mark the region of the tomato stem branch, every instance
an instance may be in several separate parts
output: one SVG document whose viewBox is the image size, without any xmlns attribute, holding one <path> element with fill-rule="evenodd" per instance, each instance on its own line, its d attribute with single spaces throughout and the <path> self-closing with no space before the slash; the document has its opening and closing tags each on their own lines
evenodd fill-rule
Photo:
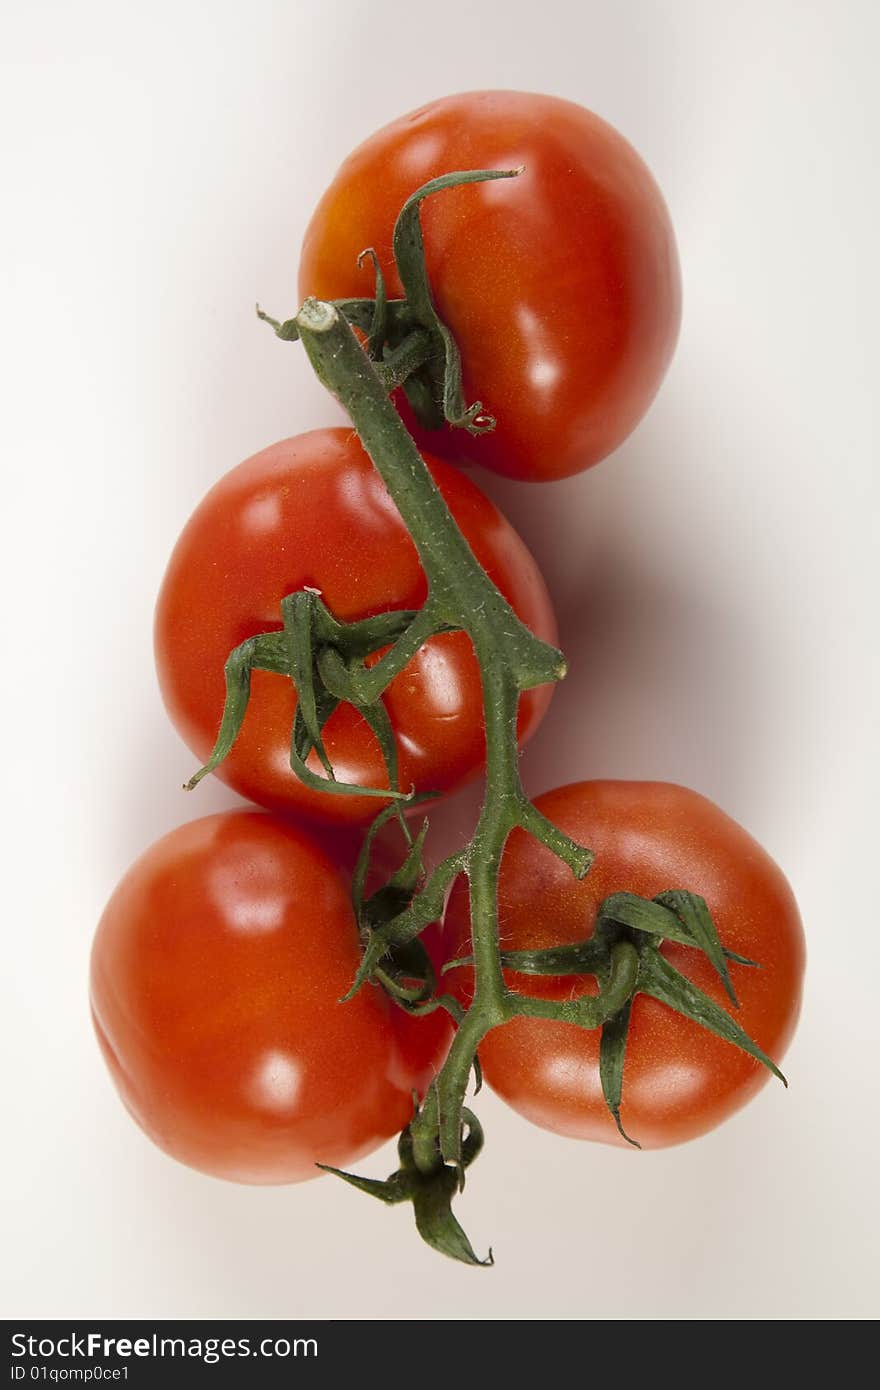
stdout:
<svg viewBox="0 0 880 1390">
<path fill-rule="evenodd" d="M 376 372 L 383 384 L 385 391 L 389 394 L 404 384 L 412 373 L 428 361 L 435 349 L 433 338 L 427 330 L 415 328 L 398 347 L 386 353 L 385 357 L 375 363 Z"/>
<path fill-rule="evenodd" d="M 411 1126 L 417 1153 L 454 1167 L 462 1178 L 463 1103 L 477 1048 L 487 1032 L 517 1011 L 519 1002 L 505 989 L 498 935 L 497 893 L 501 858 L 510 831 L 519 824 L 547 845 L 580 877 L 587 872 L 593 856 L 545 820 L 527 800 L 518 774 L 517 711 L 520 692 L 563 677 L 566 665 L 560 652 L 531 634 L 482 569 L 451 515 L 425 463 L 388 396 L 386 379 L 362 348 L 342 313 L 331 303 L 306 299 L 295 321 L 297 332 L 317 376 L 348 412 L 367 451 L 392 496 L 416 546 L 429 585 L 428 603 L 373 671 L 356 673 L 331 651 L 322 656 L 321 674 L 331 692 L 362 704 L 378 696 L 440 622 L 469 634 L 481 671 L 486 747 L 486 792 L 473 839 L 468 849 L 444 862 L 412 904 L 369 943 L 353 990 L 372 974 L 393 940 L 410 939 L 430 918 L 424 914 L 442 909 L 442 895 L 462 868 L 469 879 L 475 984 L 473 1001 L 460 1022 L 447 1059 L 433 1089 L 431 1104 L 425 1103 Z"/>
<path fill-rule="evenodd" d="M 424 643 L 438 632 L 450 630 L 429 601 L 415 616 L 408 628 L 399 636 L 388 652 L 371 668 L 353 669 L 343 658 L 337 647 L 325 646 L 318 657 L 318 666 L 326 688 L 334 695 L 357 704 L 371 704 L 377 700 L 392 681 L 398 676 Z"/>
<path fill-rule="evenodd" d="M 457 1027 L 446 1061 L 404 1133 L 407 1163 L 382 1191 L 396 1199 L 410 1183 L 420 1232 L 436 1247 L 474 1264 L 476 1257 L 449 1210 L 452 1192 L 463 1185 L 465 1170 L 474 1155 L 464 1103 L 471 1073 L 479 1067 L 478 1048 L 490 1030 L 516 1017 L 556 1021 L 587 1029 L 600 1029 L 600 1073 L 605 1100 L 620 1131 L 620 1092 L 631 1001 L 637 992 L 649 994 L 736 1046 L 781 1076 L 775 1065 L 723 1010 L 662 958 L 656 944 L 667 937 L 704 950 L 735 1003 L 726 956 L 702 899 L 681 891 L 663 893 L 651 902 L 617 892 L 603 902 L 595 936 L 580 944 L 570 959 L 561 948 L 529 963 L 539 970 L 595 974 L 600 992 L 561 1000 L 518 994 L 506 987 L 498 926 L 498 883 L 503 852 L 510 832 L 519 827 L 546 846 L 580 879 L 588 872 L 594 856 L 548 821 L 526 797 L 519 776 L 517 717 L 520 694 L 531 687 L 560 679 L 566 671 L 562 654 L 529 632 L 477 562 L 388 394 L 388 375 L 365 353 L 339 307 L 308 299 L 293 323 L 318 377 L 346 409 L 411 534 L 429 585 L 425 607 L 397 627 L 395 644 L 370 670 L 361 654 L 330 643 L 317 656 L 318 671 L 330 696 L 352 702 L 367 718 L 382 707 L 381 695 L 426 639 L 439 630 L 460 629 L 471 639 L 481 674 L 486 750 L 485 793 L 471 844 L 442 863 L 401 912 L 370 929 L 350 996 L 368 980 L 386 975 L 401 1004 L 416 1010 L 451 1004 Z M 454 1001 L 428 999 L 432 986 L 412 991 L 395 979 L 394 948 L 405 946 L 442 912 L 446 892 L 461 871 L 468 877 L 474 986 L 470 1007 L 461 1011 Z M 417 361 L 421 339 L 416 340 L 411 361 Z M 317 610 L 308 620 L 328 621 Z"/>
<path fill-rule="evenodd" d="M 560 679 L 566 671 L 562 653 L 533 635 L 486 575 L 452 517 L 422 457 L 385 390 L 384 384 L 342 314 L 330 303 L 307 298 L 295 320 L 299 335 L 316 375 L 349 413 L 365 448 L 393 498 L 415 544 L 429 585 L 430 604 L 442 621 L 467 631 L 474 641 L 478 633 L 514 675 L 517 689 L 522 690 Z"/>
</svg>

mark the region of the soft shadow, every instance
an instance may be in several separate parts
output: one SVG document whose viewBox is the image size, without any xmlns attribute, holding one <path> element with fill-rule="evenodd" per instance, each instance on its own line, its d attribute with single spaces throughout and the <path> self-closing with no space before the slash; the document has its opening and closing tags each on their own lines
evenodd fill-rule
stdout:
<svg viewBox="0 0 880 1390">
<path fill-rule="evenodd" d="M 128 744 L 117 802 L 119 813 L 114 822 L 112 850 L 118 862 L 125 864 L 159 838 L 181 824 L 216 812 L 250 805 L 214 777 L 207 778 L 192 792 L 183 791 L 183 784 L 198 766 L 198 761 L 174 732 L 157 698 L 138 719 L 138 736 Z"/>
<path fill-rule="evenodd" d="M 532 793 L 575 779 L 601 777 L 668 780 L 690 785 L 732 810 L 749 802 L 750 775 L 761 741 L 763 684 L 767 677 L 762 633 L 753 627 L 734 587 L 717 579 L 706 551 L 690 550 L 686 528 L 677 536 L 665 535 L 656 514 L 670 515 L 669 497 L 687 499 L 694 494 L 692 473 L 699 465 L 688 437 L 687 416 L 673 392 L 625 446 L 596 469 L 555 485 L 521 485 L 474 472 L 474 480 L 491 495 L 522 535 L 538 561 L 554 600 L 569 673 L 556 692 L 548 716 L 523 756 L 524 779 Z"/>
</svg>

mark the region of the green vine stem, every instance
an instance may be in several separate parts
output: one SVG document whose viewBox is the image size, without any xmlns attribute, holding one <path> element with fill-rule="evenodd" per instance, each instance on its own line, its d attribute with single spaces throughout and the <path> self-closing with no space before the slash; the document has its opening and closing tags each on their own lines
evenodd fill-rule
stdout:
<svg viewBox="0 0 880 1390">
<path fill-rule="evenodd" d="M 457 1025 L 446 1062 L 399 1140 L 400 1169 L 384 1182 L 339 1172 L 352 1185 L 388 1203 L 412 1202 L 419 1232 L 432 1247 L 466 1263 L 483 1264 L 453 1214 L 450 1203 L 483 1143 L 479 1122 L 463 1104 L 472 1071 L 480 1085 L 478 1047 L 489 1031 L 518 1016 L 600 1030 L 600 1080 L 610 1114 L 628 1143 L 619 1115 L 632 998 L 646 993 L 753 1057 L 784 1081 L 781 1072 L 731 1017 L 659 954 L 664 939 L 702 951 L 737 1008 L 729 964 L 753 968 L 757 964 L 723 948 L 704 899 L 677 888 L 648 901 L 626 891 L 613 894 L 600 905 L 593 934 L 581 943 L 532 952 L 501 953 L 498 925 L 498 880 L 504 846 L 515 827 L 530 833 L 582 879 L 594 856 L 548 821 L 527 798 L 519 778 L 517 707 L 523 691 L 564 678 L 563 654 L 529 632 L 481 567 L 460 531 L 389 395 L 402 385 L 418 415 L 476 432 L 492 427 L 479 402 L 464 403 L 457 345 L 435 310 L 424 262 L 418 209 L 424 197 L 462 183 L 516 176 L 517 170 L 455 172 L 431 181 L 406 201 L 394 232 L 394 255 L 406 298 L 388 301 L 377 257 L 368 250 L 376 275 L 376 298 L 329 302 L 308 298 L 294 318 L 282 323 L 257 310 L 283 341 L 301 341 L 316 375 L 346 411 L 416 545 L 429 590 L 421 610 L 384 613 L 350 624 L 338 622 L 313 589 L 287 595 L 281 602 L 282 629 L 249 638 L 230 654 L 226 667 L 227 694 L 222 722 L 210 760 L 186 785 L 192 787 L 227 756 L 245 716 L 253 668 L 293 679 L 298 703 L 291 733 L 290 767 L 305 783 L 328 793 L 380 797 L 386 802 L 369 831 L 354 875 L 353 894 L 365 949 L 347 999 L 369 981 L 385 989 L 399 1006 L 417 1015 L 445 1008 Z M 426 826 L 413 839 L 401 808 L 422 799 L 398 788 L 396 743 L 382 695 L 425 642 L 438 632 L 466 632 L 480 666 L 486 747 L 485 794 L 472 841 L 442 861 L 425 881 L 420 855 Z M 463 872 L 468 877 L 472 952 L 462 962 L 473 968 L 471 1005 L 437 992 L 437 981 L 419 935 L 441 915 L 451 883 Z M 380 743 L 388 774 L 388 788 L 367 788 L 337 781 L 322 741 L 322 727 L 341 701 L 358 709 Z M 379 828 L 394 815 L 403 826 L 409 853 L 397 873 L 365 903 L 363 894 L 372 843 Z M 599 991 L 559 1000 L 520 994 L 507 986 L 504 967 L 528 974 L 594 976 Z M 324 776 L 305 765 L 314 752 Z"/>
<path fill-rule="evenodd" d="M 364 352 L 343 314 L 333 304 L 309 299 L 294 320 L 300 340 L 319 379 L 346 409 L 367 451 L 393 497 L 419 553 L 429 592 L 417 634 L 428 633 L 440 622 L 468 633 L 482 673 L 486 752 L 485 796 L 475 834 L 468 849 L 451 862 L 456 874 L 463 869 L 469 878 L 475 982 L 474 998 L 455 1035 L 450 1053 L 437 1081 L 439 1157 L 462 1173 L 462 1105 L 477 1046 L 488 1031 L 519 1011 L 531 1010 L 534 1003 L 511 996 L 504 983 L 497 928 L 497 884 L 503 848 L 515 825 L 531 831 L 582 878 L 589 870 L 593 854 L 561 833 L 536 811 L 521 788 L 515 725 L 520 692 L 565 676 L 565 662 L 560 652 L 532 635 L 488 578 L 455 523 L 416 446 L 388 395 L 386 382 Z M 377 700 L 388 681 L 377 677 L 381 663 L 366 675 L 370 697 Z M 428 1106 L 414 1121 L 415 1132 L 432 1123 Z M 386 658 L 388 679 L 400 668 L 393 648 Z M 437 879 L 428 884 L 426 905 L 435 906 Z M 407 660 L 416 647 L 404 641 Z"/>
</svg>

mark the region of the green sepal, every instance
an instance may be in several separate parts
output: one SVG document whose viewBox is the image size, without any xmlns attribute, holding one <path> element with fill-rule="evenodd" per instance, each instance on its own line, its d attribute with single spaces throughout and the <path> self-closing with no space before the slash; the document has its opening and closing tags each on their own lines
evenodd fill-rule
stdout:
<svg viewBox="0 0 880 1390">
<path fill-rule="evenodd" d="M 463 1185 L 464 1173 L 479 1155 L 484 1143 L 483 1129 L 472 1111 L 462 1106 L 459 1118 L 460 1160 L 455 1166 L 442 1163 L 436 1127 L 439 1103 L 435 1082 L 407 1130 L 401 1135 L 398 1145 L 402 1171 L 411 1174 L 414 1180 L 413 1201 L 417 1230 L 428 1245 L 451 1258 L 471 1265 L 488 1266 L 494 1263 L 491 1249 L 485 1260 L 480 1260 L 452 1211 L 452 1200 Z M 415 1126 L 422 1126 L 422 1132 L 417 1140 L 414 1133 Z"/>
<path fill-rule="evenodd" d="M 428 362 L 422 373 L 416 374 L 406 383 L 407 387 L 426 378 L 431 382 L 433 399 L 427 413 L 431 418 L 420 420 L 429 427 L 436 427 L 436 408 L 433 401 L 442 401 L 443 417 L 451 426 L 464 428 L 471 434 L 480 434 L 495 428 L 494 418 L 482 414 L 482 405 L 479 401 L 467 406 L 463 395 L 460 354 L 452 334 L 437 314 L 426 269 L 420 219 L 420 205 L 424 199 L 444 190 L 468 184 L 516 176 L 522 171 L 492 169 L 453 172 L 429 181 L 409 197 L 398 215 L 393 234 L 394 256 L 411 319 L 438 337 L 443 350 L 435 364 Z M 410 403 L 418 414 L 425 389 L 424 384 L 406 390 Z"/>
<path fill-rule="evenodd" d="M 375 971 L 384 957 L 390 949 L 388 941 L 377 931 L 370 936 L 365 948 L 357 971 L 350 987 L 340 999 L 339 1003 L 346 1003 L 353 999 L 363 985 L 372 979 Z"/>
<path fill-rule="evenodd" d="M 284 636 L 291 675 L 297 690 L 297 705 L 306 734 L 329 779 L 335 781 L 335 774 L 324 746 L 321 732 L 324 721 L 319 718 L 316 693 L 315 630 L 316 609 L 321 600 L 313 590 L 304 589 L 283 597 L 280 605 L 284 629 Z M 303 761 L 297 747 L 295 749 L 298 760 Z"/>
<path fill-rule="evenodd" d="M 384 611 L 369 618 L 357 620 L 350 623 L 339 623 L 325 607 L 321 616 L 322 625 L 327 635 L 326 640 L 349 656 L 366 656 L 394 642 L 407 630 L 418 615 L 419 610 L 405 609 L 396 609 Z"/>
<path fill-rule="evenodd" d="M 389 881 L 394 888 L 402 891 L 411 897 L 419 883 L 424 879 L 425 871 L 423 856 L 423 850 L 429 827 L 428 819 L 424 818 L 414 839 L 410 841 L 406 857 Z"/>
<path fill-rule="evenodd" d="M 245 640 L 229 654 L 224 668 L 226 689 L 224 707 L 216 742 L 207 763 L 185 783 L 185 790 L 193 790 L 204 777 L 215 770 L 224 760 L 230 751 L 241 728 L 250 698 L 252 669 L 261 669 L 291 676 L 283 632 L 272 632 L 258 635 Z"/>
<path fill-rule="evenodd" d="M 416 837 L 409 845 L 405 859 L 384 885 L 375 892 L 363 903 L 362 912 L 364 920 L 373 928 L 380 926 L 398 916 L 411 902 L 419 883 L 424 877 L 424 866 L 422 854 L 429 823 L 425 818 Z"/>
<path fill-rule="evenodd" d="M 674 913 L 657 901 L 647 899 L 632 893 L 617 892 L 604 899 L 597 910 L 597 934 L 607 934 L 607 923 L 612 923 L 662 938 L 672 940 L 684 945 L 694 944 L 684 927 Z"/>
<path fill-rule="evenodd" d="M 621 1137 L 629 1144 L 636 1148 L 641 1148 L 640 1144 L 625 1132 L 620 1116 L 625 1055 L 632 1005 L 631 999 L 617 1014 L 602 1026 L 600 1037 L 599 1066 L 600 1080 L 604 1098 Z"/>
<path fill-rule="evenodd" d="M 291 735 L 291 743 L 298 762 L 304 762 L 314 747 L 304 716 L 297 703 Z M 315 707 L 318 727 L 322 730 L 333 713 L 341 702 L 322 686 L 318 685 L 315 690 Z"/>
<path fill-rule="evenodd" d="M 343 997 L 343 1003 L 352 998 L 366 981 L 370 979 L 377 965 L 389 951 L 416 938 L 426 926 L 439 918 L 443 910 L 446 892 L 454 879 L 465 866 L 464 852 L 457 852 L 449 856 L 436 867 L 425 885 L 402 911 L 373 931 L 367 943 L 355 978 L 349 990 Z"/>
<path fill-rule="evenodd" d="M 386 1180 L 369 1179 L 325 1164 L 317 1163 L 316 1166 L 322 1171 L 336 1176 L 355 1188 L 388 1204 L 395 1204 L 412 1199 L 411 1186 L 405 1175 L 397 1171 Z"/>
<path fill-rule="evenodd" d="M 735 1007 L 739 1007 L 724 952 L 714 923 L 705 900 L 701 896 L 682 890 L 669 890 L 658 895 L 655 901 L 670 910 L 679 919 L 698 947 L 707 957 L 719 976 L 728 996 Z"/>
<path fill-rule="evenodd" d="M 371 259 L 375 281 L 375 296 L 366 345 L 368 356 L 375 360 L 381 358 L 382 350 L 388 335 L 388 305 L 385 281 L 378 258 L 374 249 L 370 247 L 362 251 L 356 260 L 359 270 L 367 258 Z M 345 315 L 352 322 L 351 316 Z"/>
<path fill-rule="evenodd" d="M 409 800 L 409 795 L 399 791 L 397 746 L 390 718 L 381 696 L 368 702 L 357 699 L 357 670 L 363 671 L 363 659 L 359 656 L 344 655 L 336 646 L 328 645 L 319 658 L 314 658 L 310 670 L 302 673 L 307 689 L 323 687 L 336 701 L 349 703 L 362 717 L 377 739 L 388 776 L 388 789 L 362 789 L 363 793 Z"/>
<path fill-rule="evenodd" d="M 316 746 L 313 728 L 309 727 L 310 715 L 319 731 L 341 701 L 321 684 L 314 665 L 306 687 L 315 703 L 300 714 L 299 700 L 291 734 L 290 761 L 292 770 L 304 784 L 317 790 L 342 795 L 375 797 L 399 802 L 410 800 L 409 794 L 397 790 L 397 749 L 389 717 L 382 701 L 370 706 L 357 705 L 353 706 L 365 721 L 379 743 L 388 774 L 389 788 L 375 788 L 341 782 L 335 778 L 331 768 L 326 777 L 312 771 L 304 761 L 309 751 Z M 323 764 L 329 768 L 329 761 Z"/>
<path fill-rule="evenodd" d="M 748 967 L 757 969 L 761 968 L 760 963 L 750 958 L 726 948 L 722 948 L 725 957 L 727 961 Z"/>
<path fill-rule="evenodd" d="M 386 792 L 375 788 L 372 794 L 408 801 L 413 793 L 400 791 L 398 781 L 398 763 L 397 746 L 390 718 L 382 698 L 369 705 L 356 704 L 353 706 L 365 721 L 379 744 L 387 774 L 389 786 Z"/>
<path fill-rule="evenodd" d="M 300 731 L 305 729 L 304 722 L 298 727 L 295 719 L 291 737 L 290 754 L 291 769 L 306 786 L 319 791 L 346 796 L 361 796 L 386 799 L 390 798 L 402 801 L 408 800 L 408 794 L 397 791 L 392 788 L 386 789 L 366 787 L 356 784 L 345 783 L 313 772 L 307 765 L 300 751 Z M 339 702 L 335 700 L 334 709 Z M 368 723 L 372 726 L 371 720 L 367 719 Z M 307 729 L 305 737 L 309 738 Z"/>
<path fill-rule="evenodd" d="M 390 991 L 396 1002 L 405 1007 L 411 1004 L 422 1004 L 434 997 L 437 986 L 437 975 L 429 953 L 421 940 L 417 937 L 392 945 L 381 973 L 377 967 L 376 978 Z M 372 932 L 398 917 L 409 906 L 424 875 L 423 848 L 429 825 L 426 817 L 414 839 L 410 835 L 407 856 L 385 885 L 372 895 L 362 907 L 361 927 Z M 404 984 L 405 979 L 420 981 L 416 990 Z"/>
<path fill-rule="evenodd" d="M 655 946 L 642 949 L 637 989 L 671 1008 L 747 1054 L 762 1064 L 787 1086 L 787 1080 L 779 1068 L 727 1013 L 668 962 Z"/>
<path fill-rule="evenodd" d="M 722 946 L 705 900 L 697 895 L 682 890 L 668 890 L 649 900 L 634 894 L 623 892 L 612 894 L 601 903 L 597 915 L 597 935 L 607 935 L 610 923 L 703 951 L 715 969 L 733 1003 L 737 1004 L 727 964 L 727 960 L 734 960 L 741 964 L 754 965 L 755 963 L 726 950 Z"/>
<path fill-rule="evenodd" d="M 359 851 L 352 877 L 351 899 L 357 919 L 361 921 L 364 904 L 364 895 L 366 879 L 369 872 L 373 846 L 377 835 L 393 816 L 399 816 L 402 830 L 409 846 L 413 841 L 406 820 L 402 817 L 398 803 L 392 802 L 377 813 L 370 824 Z M 421 798 L 413 797 L 414 803 Z"/>
<path fill-rule="evenodd" d="M 458 1170 L 445 1165 L 438 1174 L 418 1185 L 412 1195 L 416 1227 L 420 1236 L 431 1248 L 453 1259 L 473 1266 L 490 1267 L 495 1263 L 491 1248 L 485 1259 L 480 1259 L 452 1210 L 452 1201 L 459 1189 Z"/>
<path fill-rule="evenodd" d="M 459 1170 L 438 1161 L 430 1163 L 428 1172 L 420 1170 L 416 1161 L 411 1125 L 401 1134 L 398 1144 L 400 1167 L 386 1180 L 369 1179 L 323 1164 L 316 1165 L 322 1170 L 342 1178 L 346 1183 L 388 1205 L 396 1205 L 409 1200 L 413 1205 L 416 1228 L 427 1245 L 448 1257 L 469 1265 L 485 1267 L 494 1264 L 492 1250 L 482 1261 L 476 1254 L 466 1234 L 452 1211 L 452 1202 L 460 1186 Z M 472 1112 L 465 1109 L 461 1114 L 468 1131 L 462 1143 L 462 1166 L 467 1167 L 475 1160 L 483 1145 L 483 1130 Z M 434 1111 L 431 1102 L 426 1100 L 430 1112 Z M 417 1111 L 414 1124 L 421 1114 Z"/>
</svg>

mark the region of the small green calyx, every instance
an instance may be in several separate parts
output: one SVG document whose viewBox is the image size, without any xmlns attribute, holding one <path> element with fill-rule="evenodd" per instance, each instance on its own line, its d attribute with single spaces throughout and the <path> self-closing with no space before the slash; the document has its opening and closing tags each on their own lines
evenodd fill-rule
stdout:
<svg viewBox="0 0 880 1390">
<path fill-rule="evenodd" d="M 230 653 L 225 666 L 226 699 L 215 746 L 206 764 L 184 785 L 190 791 L 226 759 L 238 735 L 249 704 L 252 670 L 266 670 L 292 680 L 297 690 L 297 706 L 291 731 L 290 766 L 300 781 L 311 788 L 340 795 L 376 797 L 398 802 L 411 802 L 411 794 L 398 788 L 396 741 L 382 695 L 427 638 L 450 629 L 427 604 L 422 610 L 396 610 L 351 623 L 337 622 L 314 589 L 302 589 L 283 598 L 280 605 L 282 630 L 262 633 L 244 641 Z M 338 781 L 323 741 L 323 728 L 342 700 L 351 704 L 363 717 L 380 745 L 388 776 L 388 788 L 374 788 Z M 313 750 L 324 774 L 314 771 L 306 762 Z M 382 657 L 368 668 L 365 659 L 389 647 Z"/>
<path fill-rule="evenodd" d="M 459 1262 L 480 1267 L 491 1266 L 494 1262 L 491 1249 L 485 1259 L 479 1259 L 452 1210 L 452 1202 L 460 1186 L 459 1168 L 443 1163 L 435 1144 L 430 1140 L 425 1145 L 423 1131 L 436 1129 L 436 1094 L 433 1088 L 398 1141 L 399 1168 L 385 1181 L 365 1178 L 320 1163 L 318 1167 L 341 1178 L 353 1187 L 389 1205 L 412 1203 L 417 1230 L 424 1241 L 435 1250 Z M 483 1145 L 483 1130 L 471 1111 L 463 1109 L 462 1167 L 466 1168 L 475 1160 Z"/>
<path fill-rule="evenodd" d="M 429 181 L 409 197 L 398 215 L 393 234 L 393 258 L 405 297 L 389 300 L 380 263 L 374 247 L 365 248 L 358 257 L 358 269 L 370 262 L 375 282 L 374 296 L 332 301 L 332 305 L 364 338 L 366 351 L 389 394 L 402 387 L 421 426 L 434 431 L 446 425 L 478 435 L 494 430 L 496 421 L 479 400 L 468 404 L 463 394 L 461 357 L 453 335 L 437 313 L 427 272 L 420 217 L 422 201 L 446 190 L 521 175 L 523 168 L 454 171 Z M 320 326 L 308 318 L 316 301 L 307 300 L 296 317 L 282 322 L 268 315 L 257 304 L 257 314 L 283 341 L 297 341 L 305 331 L 320 331 Z"/>
<path fill-rule="evenodd" d="M 712 965 L 734 1007 L 739 1007 L 730 974 L 730 963 L 758 969 L 758 963 L 723 947 L 704 898 L 683 890 L 668 890 L 649 900 L 630 893 L 614 893 L 600 904 L 594 935 L 578 943 L 536 951 L 503 952 L 502 962 L 506 968 L 528 975 L 593 975 L 599 982 L 600 994 L 564 1002 L 536 1001 L 524 1010 L 518 996 L 517 1011 L 591 1027 L 600 1026 L 600 1079 L 606 1104 L 622 1138 L 637 1148 L 637 1140 L 625 1132 L 621 1119 L 625 1057 L 634 997 L 642 992 L 751 1056 L 786 1085 L 785 1075 L 724 1009 L 669 962 L 659 949 L 665 939 L 701 952 Z M 591 1021 L 591 1014 L 614 980 L 615 954 L 627 942 L 638 957 L 632 987 L 623 1003 L 603 1020 Z M 468 963 L 463 959 L 446 967 Z"/>
<path fill-rule="evenodd" d="M 374 819 L 361 850 L 352 881 L 352 901 L 365 953 L 375 960 L 375 952 L 371 948 L 375 935 L 407 911 L 425 878 L 422 852 L 429 825 L 428 819 L 424 819 L 415 837 L 406 818 L 399 816 L 399 806 L 393 803 Z M 423 1014 L 445 1005 L 457 1017 L 458 1007 L 455 1001 L 437 998 L 437 977 L 430 955 L 418 936 L 390 945 L 380 964 L 376 963 L 369 978 L 384 989 L 393 1001 L 408 1012 Z M 398 868 L 369 897 L 365 896 L 365 885 L 376 833 L 395 814 L 406 845 L 405 855 Z M 360 973 L 356 981 L 341 1002 L 347 1002 L 365 980 Z"/>
<path fill-rule="evenodd" d="M 404 388 L 414 412 L 425 427 L 437 429 L 442 422 L 475 435 L 493 431 L 496 422 L 479 401 L 467 404 L 463 394 L 461 358 L 453 336 L 436 311 L 426 266 L 420 218 L 421 203 L 427 198 L 448 189 L 499 179 L 517 177 L 523 170 L 519 168 L 507 170 L 482 170 L 456 171 L 430 181 L 410 196 L 398 215 L 393 234 L 394 259 L 412 321 L 430 334 L 438 350 L 428 357 L 415 389 L 405 383 Z"/>
</svg>

